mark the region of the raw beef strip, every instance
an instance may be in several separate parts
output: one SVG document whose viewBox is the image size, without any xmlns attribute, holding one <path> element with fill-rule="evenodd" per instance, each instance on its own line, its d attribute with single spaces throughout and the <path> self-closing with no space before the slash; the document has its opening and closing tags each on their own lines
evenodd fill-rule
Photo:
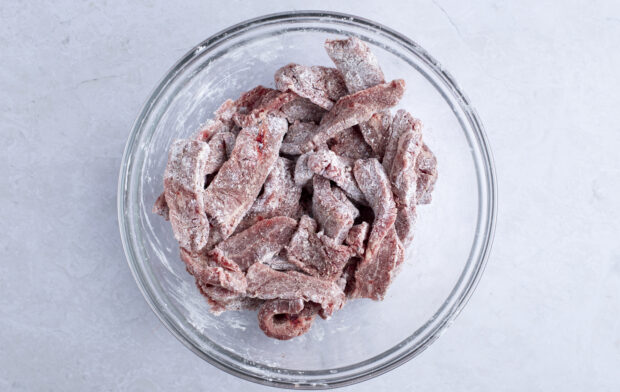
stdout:
<svg viewBox="0 0 620 392">
<path fill-rule="evenodd" d="M 203 250 L 204 251 L 208 251 L 214 248 L 217 244 L 223 240 L 222 234 L 221 234 L 219 230 L 210 223 L 209 230 L 209 235 L 207 243 Z"/>
<path fill-rule="evenodd" d="M 356 269 L 354 287 L 351 297 L 369 298 L 375 300 L 383 300 L 388 287 L 398 271 L 404 259 L 404 248 L 396 233 L 394 226 L 391 226 L 382 240 L 376 253 L 373 254 L 372 259 L 369 260 L 367 250 L 365 258 L 361 261 Z"/>
<path fill-rule="evenodd" d="M 286 300 L 280 300 L 277 299 L 273 300 L 268 300 L 264 302 L 259 311 L 259 323 L 263 317 L 267 315 L 271 318 L 277 315 L 286 315 L 297 314 L 301 312 L 304 308 L 304 301 L 300 299 Z"/>
<path fill-rule="evenodd" d="M 296 121 L 319 123 L 321 119 L 326 112 L 326 110 L 308 100 L 308 99 L 302 97 L 298 97 L 293 100 L 284 104 L 280 109 L 290 123 L 294 123 Z"/>
<path fill-rule="evenodd" d="M 363 90 L 385 82 L 384 76 L 376 58 L 365 43 L 357 38 L 351 37 L 344 40 L 327 40 L 325 46 L 328 53 L 344 77 L 350 94 L 352 93 Z M 390 124 L 390 112 L 386 110 L 373 115 L 369 121 L 360 123 L 360 129 L 365 140 L 372 149 L 377 157 L 382 157 L 385 149 L 385 136 Z"/>
<path fill-rule="evenodd" d="M 220 132 L 213 136 L 209 141 L 210 152 L 205 167 L 205 174 L 211 174 L 216 172 L 228 158 L 234 147 L 235 141 L 235 135 L 232 133 L 227 131 L 225 132 Z"/>
<path fill-rule="evenodd" d="M 230 127 L 218 119 L 209 119 L 203 124 L 197 134 L 193 137 L 195 140 L 207 142 L 215 135 L 219 133 L 229 131 Z"/>
<path fill-rule="evenodd" d="M 396 230 L 399 237 L 403 244 L 407 245 L 412 239 L 416 213 L 416 191 L 417 183 L 416 162 L 422 148 L 422 135 L 420 130 L 414 128 L 403 133 L 400 137 L 396 154 L 394 158 L 389 176 L 398 212 L 396 222 Z"/>
<path fill-rule="evenodd" d="M 237 137 L 240 131 L 241 131 L 241 127 L 235 124 L 234 123 L 230 130 L 230 132 L 231 132 Z"/>
<path fill-rule="evenodd" d="M 265 96 L 276 91 L 273 89 L 269 88 L 259 85 L 254 88 L 241 94 L 239 98 L 235 102 L 236 109 L 236 113 L 244 115 L 250 113 L 261 101 Z M 233 116 L 234 119 L 234 113 Z"/>
<path fill-rule="evenodd" d="M 327 53 L 334 63 L 344 78 L 349 93 L 354 93 L 385 82 L 384 75 L 375 56 L 364 42 L 354 36 L 343 40 L 326 40 L 325 45 Z"/>
<path fill-rule="evenodd" d="M 221 132 L 225 132 L 230 131 L 232 126 L 233 126 L 232 117 L 236 110 L 236 106 L 234 101 L 228 99 L 214 112 L 215 118 L 206 121 L 194 137 L 195 140 L 199 140 L 207 142 L 215 135 Z"/>
<path fill-rule="evenodd" d="M 260 123 L 250 127 L 243 128 L 238 135 L 236 144 L 230 157 L 222 166 L 213 180 L 205 191 L 205 211 L 224 238 L 230 236 L 249 209 L 259 193 L 271 168 L 277 159 L 282 139 L 287 129 L 288 125 L 284 118 L 272 115 L 267 117 Z"/>
<path fill-rule="evenodd" d="M 328 316 L 343 306 L 345 298 L 343 293 L 335 282 L 327 281 L 301 273 L 293 271 L 287 271 L 285 272 L 277 271 L 261 263 L 255 263 L 248 270 L 246 277 L 248 284 L 247 292 L 250 296 L 261 299 L 279 299 L 290 300 L 301 299 L 306 302 L 313 302 L 320 305 L 323 316 Z"/>
<path fill-rule="evenodd" d="M 265 301 L 260 308 L 258 314 L 259 326 L 267 336 L 281 340 L 288 340 L 306 333 L 311 327 L 319 309 L 316 305 L 309 303 L 304 304 L 304 301 L 300 299 L 294 300 L 273 300 Z"/>
<path fill-rule="evenodd" d="M 193 140 L 176 140 L 172 144 L 166 169 L 164 175 L 164 190 L 166 203 L 169 209 L 169 216 L 174 235 L 182 248 L 194 251 L 198 251 L 206 245 L 209 234 L 209 224 L 204 207 L 204 184 L 205 178 L 204 167 L 209 155 L 209 146 L 204 142 Z"/>
<path fill-rule="evenodd" d="M 269 219 L 262 220 L 245 230 L 219 243 L 213 250 L 208 253 L 209 257 L 221 264 L 236 264 L 242 271 L 246 271 L 253 263 L 267 261 L 277 254 L 287 245 L 288 245 L 297 226 L 297 221 L 293 219 L 283 216 L 280 216 Z"/>
<path fill-rule="evenodd" d="M 386 233 L 389 228 L 393 226 L 396 219 L 397 212 L 392 193 L 390 182 L 381 165 L 375 158 L 364 160 L 359 160 L 355 162 L 354 169 L 354 176 L 361 190 L 364 194 L 369 204 L 373 210 L 375 217 L 370 234 L 366 251 L 366 256 L 373 256 Z"/>
<path fill-rule="evenodd" d="M 249 298 L 221 287 L 208 284 L 203 284 L 197 281 L 195 282 L 201 294 L 205 297 L 210 306 L 210 312 L 216 315 L 218 315 L 225 311 L 236 310 L 256 310 L 264 301 L 254 298 Z"/>
<path fill-rule="evenodd" d="M 358 256 L 364 256 L 365 246 L 364 244 L 367 238 L 369 231 L 369 225 L 367 222 L 363 222 L 352 226 L 347 235 L 345 242 Z"/>
<path fill-rule="evenodd" d="M 353 126 L 370 119 L 374 113 L 387 109 L 397 104 L 404 94 L 405 83 L 401 78 L 388 83 L 377 85 L 341 98 L 334 106 L 331 111 L 324 116 L 318 129 L 311 142 L 307 143 L 302 150 L 304 152 L 312 150 L 319 146 L 324 144 L 329 140 L 345 129 Z"/>
<path fill-rule="evenodd" d="M 327 150 L 322 150 L 310 154 L 307 161 L 307 165 L 313 173 L 320 175 L 334 182 L 352 199 L 363 204 L 367 204 L 366 200 L 363 194 L 360 190 L 352 173 L 354 161 L 350 158 L 346 158 L 336 155 L 333 151 Z"/>
<path fill-rule="evenodd" d="M 337 69 L 319 66 L 305 66 L 291 63 L 279 69 L 275 74 L 275 80 L 276 88 L 283 92 L 289 90 L 300 96 L 308 99 L 315 104 L 325 109 L 330 110 L 336 101 L 347 94 L 347 89 L 340 73 Z"/>
<path fill-rule="evenodd" d="M 305 153 L 300 156 L 297 160 L 295 166 L 294 176 L 294 180 L 295 184 L 299 186 L 304 187 L 308 185 L 314 176 L 314 174 L 308 166 L 308 158 L 313 153 Z"/>
<path fill-rule="evenodd" d="M 374 159 L 356 161 L 354 169 L 354 175 L 362 191 L 366 197 L 375 214 L 372 230 L 369 237 L 365 254 L 356 271 L 356 278 L 355 296 L 370 298 L 376 300 L 383 299 L 386 290 L 393 276 L 395 269 L 404 256 L 403 246 L 398 237 L 394 228 L 397 212 L 393 198 L 390 183 L 379 161 Z"/>
<path fill-rule="evenodd" d="M 361 261 L 361 257 L 352 257 L 347 263 L 343 269 L 342 275 L 338 281 L 338 284 L 344 292 L 347 298 L 350 298 L 354 291 L 355 287 L 355 272 L 358 266 Z"/>
<path fill-rule="evenodd" d="M 392 117 L 388 109 L 374 114 L 367 122 L 360 123 L 359 127 L 365 141 L 370 146 L 377 157 L 383 157 L 385 153 L 386 142 L 390 126 L 392 121 Z"/>
<path fill-rule="evenodd" d="M 234 149 L 235 144 L 238 133 L 236 134 L 232 132 L 228 132 L 224 137 L 223 136 L 224 140 L 226 159 L 230 158 Z"/>
<path fill-rule="evenodd" d="M 345 238 L 355 219 L 359 215 L 359 211 L 340 189 L 331 187 L 330 181 L 320 176 L 316 175 L 313 180 L 313 198 L 312 209 L 314 218 L 318 221 L 322 230 L 328 236 L 333 239 L 337 244 L 341 244 Z"/>
<path fill-rule="evenodd" d="M 398 236 L 404 246 L 408 246 L 411 242 L 413 238 L 414 232 L 414 227 L 416 220 L 416 209 L 415 204 L 414 206 L 399 208 L 397 218 L 395 224 L 395 229 Z"/>
<path fill-rule="evenodd" d="M 236 232 L 243 230 L 262 220 L 278 216 L 284 216 L 295 218 L 301 216 L 299 202 L 302 190 L 301 187 L 296 185 L 293 178 L 293 162 L 283 157 L 279 157 L 273 166 L 264 184 L 262 194 L 254 202 L 251 208 L 237 227 Z"/>
<path fill-rule="evenodd" d="M 431 194 L 434 188 L 438 173 L 437 170 L 437 161 L 435 156 L 425 143 L 416 162 L 416 171 L 418 176 L 416 196 L 418 204 L 427 204 L 431 202 L 432 198 Z"/>
<path fill-rule="evenodd" d="M 204 284 L 208 284 L 220 287 L 237 294 L 245 293 L 247 286 L 247 282 L 245 277 L 237 265 L 229 263 L 219 264 L 214 258 L 193 254 L 181 248 L 181 258 L 186 265 L 188 272 L 194 276 L 199 283 Z"/>
<path fill-rule="evenodd" d="M 339 245 L 332 239 L 322 233 L 316 234 L 317 224 L 315 220 L 304 214 L 300 220 L 299 225 L 289 244 L 286 248 L 286 251 L 289 261 L 303 271 L 311 275 L 320 277 L 329 280 L 334 280 L 340 276 L 343 268 L 351 256 L 351 251 L 346 245 Z"/>
<path fill-rule="evenodd" d="M 214 112 L 216 118 L 224 123 L 230 127 L 232 127 L 233 123 L 232 119 L 234 115 L 237 110 L 237 106 L 234 100 L 228 99 Z"/>
<path fill-rule="evenodd" d="M 304 122 L 296 121 L 290 126 L 281 146 L 281 153 L 292 155 L 302 155 L 301 147 L 310 140 L 314 134 L 316 129 L 318 126 L 312 122 Z"/>
<path fill-rule="evenodd" d="M 167 221 L 169 220 L 169 209 L 165 199 L 165 193 L 161 193 L 156 200 L 152 209 L 152 212 L 157 214 L 161 216 Z"/>
<path fill-rule="evenodd" d="M 285 256 L 286 251 L 284 249 L 281 253 L 266 261 L 263 263 L 274 269 L 280 271 L 298 270 L 298 267 L 290 262 Z"/>
<path fill-rule="evenodd" d="M 421 122 L 413 117 L 406 111 L 401 109 L 396 112 L 392 121 L 386 142 L 385 151 L 382 162 L 384 169 L 388 174 L 391 170 L 392 165 L 398 146 L 398 142 L 402 134 L 408 130 L 412 130 L 415 132 L 421 132 L 422 125 Z"/>
<path fill-rule="evenodd" d="M 237 111 L 233 116 L 233 120 L 235 124 L 242 128 L 248 127 L 257 124 L 268 115 L 281 108 L 285 103 L 293 101 L 297 96 L 289 92 L 282 92 L 268 88 L 259 85 L 255 88 L 243 94 L 236 102 Z"/>
<path fill-rule="evenodd" d="M 373 156 L 372 150 L 366 142 L 357 127 L 350 127 L 337 134 L 335 137 L 328 142 L 329 149 L 338 155 L 347 158 L 354 159 L 365 159 Z"/>
</svg>

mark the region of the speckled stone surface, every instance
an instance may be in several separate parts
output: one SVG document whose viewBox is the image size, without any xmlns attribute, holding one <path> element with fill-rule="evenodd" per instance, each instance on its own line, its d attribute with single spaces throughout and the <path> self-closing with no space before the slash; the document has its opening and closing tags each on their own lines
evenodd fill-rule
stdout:
<svg viewBox="0 0 620 392">
<path fill-rule="evenodd" d="M 620 3 L 613 1 L 481 1 L 467 2 L 442 0 L 387 2 L 359 0 L 334 9 L 374 19 L 410 36 L 436 57 L 468 93 L 485 124 L 494 151 L 499 179 L 499 213 L 495 246 L 485 274 L 468 306 L 441 338 L 418 358 L 379 378 L 342 390 L 505 391 L 617 391 L 620 387 L 620 174 L 620 84 Z M 168 333 L 148 307 L 134 283 L 121 248 L 116 216 L 117 178 L 123 146 L 140 107 L 163 74 L 186 50 L 217 31 L 247 18 L 289 9 L 291 1 L 236 2 L 191 1 L 182 6 L 169 1 L 148 0 L 137 2 L 3 2 L 0 11 L 0 225 L 0 390 L 257 391 L 270 390 L 228 375 L 202 361 Z M 333 1 L 306 1 L 299 6 L 309 9 L 330 9 Z"/>
</svg>

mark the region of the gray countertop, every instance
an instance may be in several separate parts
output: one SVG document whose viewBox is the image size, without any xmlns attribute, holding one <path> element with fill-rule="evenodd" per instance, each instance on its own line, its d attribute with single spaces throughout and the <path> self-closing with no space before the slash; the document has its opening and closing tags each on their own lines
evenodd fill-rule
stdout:
<svg viewBox="0 0 620 392">
<path fill-rule="evenodd" d="M 468 94 L 486 126 L 496 161 L 499 183 L 499 212 L 495 244 L 486 272 L 469 304 L 444 335 L 418 358 L 383 376 L 344 390 L 588 391 L 620 389 L 620 216 L 620 82 L 620 4 L 616 1 L 526 1 L 518 2 L 429 0 L 412 2 L 358 1 L 331 7 L 334 1 L 188 2 L 182 5 L 169 1 L 147 0 L 136 2 L 32 2 L 4 1 L 0 9 L 0 224 L 0 390 L 129 390 L 133 391 L 208 390 L 244 391 L 269 390 L 226 374 L 202 361 L 168 333 L 145 303 L 127 267 L 118 232 L 116 209 L 117 179 L 123 148 L 134 118 L 153 87 L 173 63 L 192 46 L 221 29 L 248 18 L 289 9 L 290 5 L 347 12 L 377 20 L 415 39 L 448 69 Z"/>
</svg>

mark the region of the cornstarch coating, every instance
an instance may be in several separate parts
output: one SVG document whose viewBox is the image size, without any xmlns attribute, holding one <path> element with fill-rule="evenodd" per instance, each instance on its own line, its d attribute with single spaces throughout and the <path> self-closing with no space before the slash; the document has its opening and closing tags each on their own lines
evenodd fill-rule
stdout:
<svg viewBox="0 0 620 392">
<path fill-rule="evenodd" d="M 294 164 L 292 161 L 282 157 L 279 157 L 273 166 L 265 181 L 261 195 L 256 199 L 248 212 L 237 227 L 236 231 L 243 230 L 263 220 L 277 216 L 285 216 L 295 218 L 301 216 L 301 209 L 299 203 L 302 191 L 302 187 L 295 184 L 293 176 Z"/>
<path fill-rule="evenodd" d="M 308 332 L 317 318 L 328 319 L 350 301 L 361 298 L 382 301 L 404 262 L 406 246 L 412 244 L 417 214 L 431 201 L 438 176 L 437 159 L 423 138 L 422 123 L 401 107 L 393 113 L 405 93 L 405 81 L 401 79 L 386 80 L 378 59 L 365 42 L 354 36 L 343 39 L 325 41 L 324 47 L 334 66 L 291 64 L 283 65 L 274 75 L 275 89 L 260 85 L 222 103 L 189 139 L 175 140 L 170 147 L 164 178 L 164 190 L 154 202 L 153 212 L 170 221 L 172 233 L 179 244 L 181 259 L 213 314 L 242 310 L 257 311 L 257 325 L 267 337 L 282 340 L 292 339 Z"/>
<path fill-rule="evenodd" d="M 309 67 L 296 64 L 290 64 L 278 70 L 275 75 L 275 80 L 276 86 L 279 90 L 284 92 L 291 91 L 302 97 L 306 98 L 313 103 L 324 109 L 329 110 L 333 107 L 334 103 L 347 94 L 347 89 L 340 73 L 337 69 L 318 66 L 313 66 Z"/>
<path fill-rule="evenodd" d="M 384 75 L 375 56 L 364 42 L 354 37 L 350 37 L 344 40 L 327 40 L 325 44 L 326 51 L 335 64 L 337 68 L 342 74 L 349 92 L 352 93 L 372 87 L 385 82 Z M 377 156 L 383 156 L 385 145 L 385 135 L 390 122 L 390 112 L 385 110 L 374 114 L 368 121 L 359 124 L 359 128 L 365 140 Z"/>
<path fill-rule="evenodd" d="M 314 173 L 322 176 L 338 185 L 351 199 L 360 203 L 365 204 L 366 201 L 353 176 L 353 169 L 354 159 L 337 156 L 333 151 L 325 150 L 321 150 L 309 154 L 307 164 L 309 169 Z"/>
<path fill-rule="evenodd" d="M 273 165 L 277 159 L 281 143 L 288 126 L 286 120 L 276 115 L 270 115 L 261 122 L 242 129 L 239 134 L 230 158 L 224 163 L 211 183 L 204 192 L 204 208 L 207 215 L 215 224 L 225 239 L 234 232 L 235 228 L 252 205 L 259 193 Z"/>
<path fill-rule="evenodd" d="M 302 155 L 301 147 L 309 141 L 314 135 L 318 125 L 312 122 L 301 122 L 297 120 L 291 124 L 285 137 L 280 150 L 282 154 L 295 155 Z"/>
<path fill-rule="evenodd" d="M 357 159 L 363 159 L 373 157 L 373 152 L 370 146 L 365 141 L 358 127 L 350 127 L 340 132 L 328 142 L 329 149 L 336 154 L 346 158 Z"/>
<path fill-rule="evenodd" d="M 169 219 L 175 236 L 181 247 L 195 251 L 201 250 L 206 244 L 209 233 L 209 225 L 205 215 L 204 202 L 203 182 L 206 175 L 205 167 L 210 151 L 208 146 L 205 142 L 190 140 L 176 140 L 171 147 L 168 162 L 164 176 L 164 192 Z"/>
<path fill-rule="evenodd" d="M 341 98 L 328 113 L 324 116 L 316 133 L 312 140 L 302 147 L 302 151 L 305 152 L 320 147 L 330 139 L 334 137 L 345 129 L 370 119 L 374 113 L 384 110 L 396 105 L 401 99 L 405 89 L 405 82 L 401 79 L 388 83 L 377 85 Z"/>
<path fill-rule="evenodd" d="M 415 222 L 417 198 L 417 178 L 415 167 L 417 159 L 422 149 L 421 132 L 419 128 L 413 128 L 401 134 L 399 139 L 396 153 L 389 173 L 390 181 L 392 185 L 395 202 L 398 209 L 397 219 L 395 224 L 397 233 L 402 242 L 406 245 L 412 240 L 413 228 Z"/>
<path fill-rule="evenodd" d="M 301 217 L 297 231 L 293 236 L 286 250 L 289 262 L 297 267 L 302 271 L 310 275 L 321 277 L 328 280 L 335 280 L 341 275 L 343 266 L 347 263 L 351 255 L 351 250 L 348 246 L 340 245 L 322 232 L 317 233 L 317 224 L 315 220 L 306 215 Z"/>
<path fill-rule="evenodd" d="M 336 187 L 332 187 L 330 181 L 320 176 L 316 175 L 313 179 L 313 184 L 312 213 L 319 223 L 323 232 L 338 243 L 342 243 L 344 240 L 355 219 L 359 214 L 358 210 L 352 202 L 348 199 L 343 191 Z"/>
</svg>

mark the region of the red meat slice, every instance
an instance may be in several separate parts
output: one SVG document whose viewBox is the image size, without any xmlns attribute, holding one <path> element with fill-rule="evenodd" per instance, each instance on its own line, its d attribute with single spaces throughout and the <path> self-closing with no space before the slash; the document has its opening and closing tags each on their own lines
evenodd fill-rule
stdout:
<svg viewBox="0 0 620 392">
<path fill-rule="evenodd" d="M 315 220 L 304 214 L 300 220 L 299 225 L 289 244 L 286 248 L 286 253 L 290 262 L 304 272 L 314 276 L 329 280 L 336 280 L 341 274 L 344 266 L 351 256 L 351 251 L 347 246 L 339 245 L 332 239 L 322 233 L 316 234 L 317 224 Z"/>
<path fill-rule="evenodd" d="M 294 181 L 296 185 L 303 187 L 307 186 L 310 182 L 314 176 L 313 172 L 308 166 L 308 159 L 312 153 L 305 153 L 300 156 L 297 160 L 295 166 L 294 177 Z"/>
<path fill-rule="evenodd" d="M 294 123 L 296 121 L 319 123 L 321 119 L 326 112 L 326 110 L 315 104 L 306 98 L 301 97 L 297 97 L 291 101 L 284 104 L 280 109 L 290 123 Z"/>
<path fill-rule="evenodd" d="M 386 141 L 385 151 L 382 162 L 385 171 L 389 173 L 391 170 L 392 165 L 398 146 L 398 142 L 401 135 L 407 131 L 421 132 L 422 126 L 421 122 L 413 117 L 409 113 L 404 110 L 398 110 L 394 116 Z"/>
<path fill-rule="evenodd" d="M 397 273 L 404 259 L 404 249 L 393 225 L 387 231 L 376 252 L 372 256 L 371 260 L 368 259 L 368 250 L 364 259 L 359 263 L 355 273 L 355 279 L 352 297 L 369 298 L 375 300 L 383 300 L 390 284 Z"/>
<path fill-rule="evenodd" d="M 233 126 L 232 117 L 236 110 L 236 103 L 228 98 L 214 113 L 215 117 L 207 121 L 203 125 L 194 137 L 195 140 L 207 142 L 215 135 L 221 132 L 225 132 L 230 131 Z"/>
<path fill-rule="evenodd" d="M 432 198 L 431 194 L 438 176 L 437 167 L 437 161 L 435 156 L 426 144 L 424 144 L 421 152 L 416 162 L 416 172 L 418 177 L 416 194 L 418 204 L 427 204 L 431 202 Z"/>
<path fill-rule="evenodd" d="M 344 40 L 326 40 L 325 47 L 328 53 L 345 79 L 349 92 L 352 93 L 372 87 L 385 82 L 384 75 L 380 67 L 376 58 L 365 43 L 359 39 L 354 37 L 350 37 Z M 382 157 L 385 149 L 385 137 L 391 121 L 391 117 L 388 110 L 374 114 L 369 121 L 360 123 L 360 129 L 365 140 L 372 149 L 377 157 Z"/>
<path fill-rule="evenodd" d="M 325 47 L 327 53 L 334 63 L 344 78 L 349 93 L 354 93 L 385 82 L 384 75 L 375 56 L 364 42 L 354 36 L 343 40 L 326 40 Z"/>
<path fill-rule="evenodd" d="M 219 263 L 217 259 L 200 254 L 193 254 L 184 249 L 181 249 L 181 258 L 186 265 L 187 271 L 194 276 L 199 283 L 203 285 L 211 285 L 221 287 L 235 294 L 241 294 L 245 293 L 247 286 L 247 282 L 245 276 L 237 265 L 233 263 Z"/>
<path fill-rule="evenodd" d="M 293 270 L 297 271 L 299 270 L 297 266 L 293 264 L 287 259 L 286 254 L 286 246 L 280 253 L 269 260 L 268 260 L 263 263 L 274 269 L 280 271 L 286 271 Z M 292 237 L 291 240 L 292 242 Z"/>
<path fill-rule="evenodd" d="M 229 156 L 234 146 L 235 134 L 229 135 L 229 132 L 233 126 L 232 117 L 236 109 L 235 101 L 228 99 L 214 112 L 215 118 L 206 121 L 192 139 L 209 143 L 210 151 L 205 169 L 206 174 L 214 173 Z M 158 214 L 168 221 L 168 208 L 165 202 L 165 196 L 163 192 L 156 201 L 152 211 Z M 225 136 L 219 136 L 219 134 L 225 134 Z"/>
<path fill-rule="evenodd" d="M 291 63 L 279 69 L 275 74 L 275 80 L 276 88 L 281 91 L 291 91 L 302 97 L 306 98 L 316 105 L 325 109 L 330 110 L 336 101 L 347 94 L 347 89 L 340 73 L 337 69 L 319 66 L 305 66 Z"/>
<path fill-rule="evenodd" d="M 219 133 L 229 131 L 230 127 L 221 121 L 217 119 L 210 119 L 205 122 L 197 133 L 193 138 L 196 140 L 207 142 L 214 136 Z"/>
<path fill-rule="evenodd" d="M 301 299 L 305 302 L 313 302 L 321 305 L 321 312 L 323 316 L 330 316 L 334 311 L 338 310 L 343 306 L 345 299 L 344 294 L 335 282 L 327 281 L 301 273 L 293 271 L 287 271 L 285 272 L 277 271 L 261 263 L 255 263 L 249 268 L 246 276 L 248 283 L 247 293 L 251 296 L 256 298 L 269 300 L 274 299 L 292 300 Z"/>
<path fill-rule="evenodd" d="M 171 145 L 168 162 L 164 175 L 164 191 L 166 203 L 169 209 L 169 217 L 174 235 L 181 247 L 193 251 L 198 251 L 206 245 L 209 234 L 209 224 L 204 207 L 204 186 L 205 176 L 204 167 L 209 155 L 209 146 L 204 142 L 192 140 L 176 140 Z"/>
<path fill-rule="evenodd" d="M 311 142 L 307 143 L 302 150 L 304 152 L 312 150 L 323 145 L 329 140 L 345 129 L 353 126 L 370 119 L 374 113 L 387 109 L 397 104 L 403 96 L 405 87 L 405 83 L 401 78 L 388 83 L 377 85 L 341 98 L 334 106 L 331 111 L 324 116 L 318 129 Z"/>
<path fill-rule="evenodd" d="M 217 244 L 223 240 L 223 238 L 221 232 L 217 229 L 219 228 L 215 227 L 210 223 L 209 236 L 207 243 L 208 244 L 204 247 L 203 251 L 208 251 L 214 248 Z"/>
<path fill-rule="evenodd" d="M 360 188 L 364 194 L 374 212 L 375 216 L 364 257 L 357 268 L 355 278 L 356 284 L 354 296 L 370 298 L 376 300 L 384 299 L 385 291 L 392 278 L 397 265 L 399 265 L 404 255 L 403 245 L 398 238 L 394 226 L 397 214 L 396 207 L 393 198 L 390 183 L 381 164 L 375 159 L 357 160 L 354 167 L 354 174 Z"/>
<path fill-rule="evenodd" d="M 285 154 L 292 155 L 302 155 L 301 147 L 309 141 L 315 133 L 318 126 L 312 122 L 305 122 L 295 121 L 291 126 L 290 124 L 288 131 L 285 136 L 280 151 Z"/>
<path fill-rule="evenodd" d="M 213 136 L 209 141 L 210 152 L 205 167 L 205 174 L 212 174 L 216 172 L 230 156 L 235 144 L 235 135 L 230 132 L 226 131 L 224 132 L 220 132 Z"/>
<path fill-rule="evenodd" d="M 385 153 L 386 142 L 390 126 L 392 121 L 392 117 L 388 109 L 374 114 L 368 121 L 367 121 L 359 125 L 360 130 L 366 143 L 372 148 L 372 150 L 377 157 L 383 157 Z"/>
<path fill-rule="evenodd" d="M 328 142 L 329 149 L 339 156 L 356 160 L 357 159 L 365 159 L 373 156 L 373 152 L 371 148 L 367 143 L 357 127 L 350 127 L 337 134 L 335 137 Z"/>
<path fill-rule="evenodd" d="M 390 180 L 398 213 L 395 225 L 397 233 L 401 241 L 406 245 L 412 240 L 416 214 L 416 193 L 417 183 L 416 162 L 422 149 L 422 135 L 420 130 L 414 128 L 403 133 L 400 137 L 397 150 L 389 175 Z"/>
<path fill-rule="evenodd" d="M 317 305 L 310 303 L 305 303 L 300 299 L 294 300 L 273 300 L 265 301 L 261 306 L 258 312 L 258 316 L 259 326 L 267 336 L 281 340 L 287 340 L 301 335 L 305 333 L 310 329 L 319 309 Z"/>
<path fill-rule="evenodd" d="M 230 157 L 222 166 L 215 177 L 205 191 L 204 201 L 206 214 L 212 219 L 211 223 L 218 228 L 224 238 L 230 236 L 249 209 L 258 195 L 270 170 L 277 159 L 282 139 L 287 129 L 287 123 L 284 118 L 273 115 L 267 117 L 259 124 L 241 129 L 237 141 Z"/>
<path fill-rule="evenodd" d="M 206 298 L 209 305 L 211 313 L 218 315 L 225 311 L 238 310 L 256 310 L 264 301 L 254 298 L 244 297 L 243 294 L 239 294 L 221 287 L 208 284 L 203 284 L 196 280 L 196 284 L 201 294 Z"/>
<path fill-rule="evenodd" d="M 318 175 L 313 178 L 313 190 L 312 209 L 314 218 L 318 221 L 322 231 L 339 245 L 343 242 L 356 217 L 359 216 L 359 211 L 340 189 L 331 187 L 330 181 Z"/>
<path fill-rule="evenodd" d="M 208 255 L 219 264 L 232 265 L 238 266 L 241 271 L 245 271 L 253 264 L 259 262 L 266 262 L 281 251 L 287 245 L 288 245 L 297 226 L 297 221 L 293 219 L 283 216 L 280 216 L 260 221 L 247 229 L 219 243 Z"/>
<path fill-rule="evenodd" d="M 293 162 L 283 157 L 279 157 L 273 166 L 264 184 L 262 193 L 254 203 L 236 229 L 237 232 L 244 230 L 249 227 L 262 220 L 278 216 L 285 216 L 293 218 L 297 218 L 301 215 L 299 203 L 302 190 L 301 186 L 296 185 L 293 178 Z"/>
<path fill-rule="evenodd" d="M 367 256 L 376 252 L 381 241 L 390 227 L 393 226 L 396 219 L 397 212 L 393 198 L 391 186 L 386 174 L 378 160 L 373 158 L 365 160 L 359 160 L 355 162 L 354 169 L 354 176 L 361 190 L 364 194 L 370 206 L 373 210 L 375 217 L 366 252 Z"/>
<path fill-rule="evenodd" d="M 235 124 L 242 128 L 252 126 L 260 122 L 268 115 L 278 110 L 285 104 L 294 100 L 297 96 L 289 92 L 282 92 L 259 85 L 253 89 L 243 94 L 235 103 L 236 111 L 232 117 Z"/>
<path fill-rule="evenodd" d="M 359 257 L 351 257 L 347 263 L 344 268 L 341 276 L 338 282 L 339 287 L 343 290 L 347 298 L 352 298 L 355 288 L 355 272 L 358 266 L 362 259 Z"/>
<path fill-rule="evenodd" d="M 152 212 L 157 214 L 161 216 L 167 221 L 169 220 L 169 209 L 165 199 L 165 193 L 162 192 L 158 197 L 156 200 L 152 209 Z"/>
<path fill-rule="evenodd" d="M 368 236 L 369 230 L 369 224 L 366 222 L 362 222 L 362 223 L 352 226 L 347 235 L 345 242 L 351 249 L 355 254 L 359 256 L 363 256 L 365 251 L 365 242 Z"/>
<path fill-rule="evenodd" d="M 308 167 L 314 173 L 324 177 L 334 182 L 352 199 L 362 204 L 367 204 L 366 200 L 363 194 L 360 190 L 353 175 L 353 168 L 354 160 L 336 155 L 333 151 L 327 150 L 320 150 L 309 155 L 307 162 Z"/>
<path fill-rule="evenodd" d="M 230 99 L 228 99 L 214 112 L 215 118 L 221 121 L 230 127 L 232 127 L 233 123 L 233 116 L 237 110 L 237 106 L 236 102 Z"/>
</svg>

